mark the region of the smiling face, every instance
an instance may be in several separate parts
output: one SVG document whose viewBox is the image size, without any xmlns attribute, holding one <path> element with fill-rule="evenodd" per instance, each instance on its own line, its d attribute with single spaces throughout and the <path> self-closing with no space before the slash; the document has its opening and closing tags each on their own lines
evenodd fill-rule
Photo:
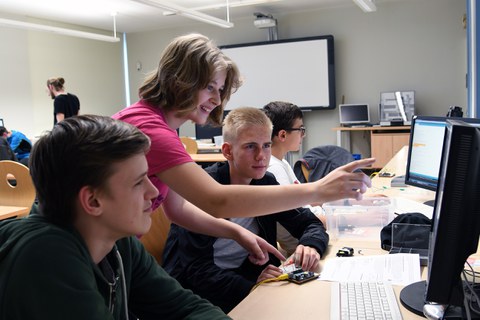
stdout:
<svg viewBox="0 0 480 320">
<path fill-rule="evenodd" d="M 114 164 L 114 173 L 109 178 L 103 191 L 98 194 L 98 201 L 101 206 L 101 213 L 99 219 L 113 239 L 119 239 L 126 236 L 145 234 L 151 227 L 152 200 L 158 196 L 158 191 L 149 180 L 147 176 L 148 165 L 144 154 L 139 154 L 118 163 Z"/>
<path fill-rule="evenodd" d="M 221 104 L 221 93 L 224 87 L 227 74 L 226 70 L 221 70 L 213 75 L 212 79 L 209 83 L 206 88 L 200 90 L 197 94 L 197 108 L 189 114 L 188 119 L 198 124 L 205 124 L 210 113 L 214 109 Z"/>
<path fill-rule="evenodd" d="M 270 128 L 260 125 L 249 125 L 239 129 L 236 139 L 232 143 L 228 143 L 229 155 L 225 157 L 229 160 L 231 179 L 232 183 L 243 184 L 249 184 L 252 179 L 261 179 L 266 173 L 270 159 L 271 153 L 271 132 Z"/>
</svg>

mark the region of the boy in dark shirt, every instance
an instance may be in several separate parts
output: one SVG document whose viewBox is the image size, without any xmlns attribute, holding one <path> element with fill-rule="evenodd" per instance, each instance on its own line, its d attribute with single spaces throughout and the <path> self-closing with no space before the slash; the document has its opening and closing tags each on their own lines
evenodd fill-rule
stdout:
<svg viewBox="0 0 480 320">
<path fill-rule="evenodd" d="M 281 262 L 273 255 L 265 265 L 259 266 L 252 264 L 248 258 L 248 252 L 233 241 L 197 234 L 173 224 L 167 242 L 163 259 L 165 269 L 183 285 L 228 312 L 244 299 L 255 285 L 263 280 L 276 277 L 282 274 L 282 270 L 276 266 Z M 271 154 L 271 139 L 272 125 L 270 120 L 261 110 L 254 108 L 240 108 L 231 111 L 225 119 L 223 130 L 224 143 L 221 149 L 228 162 L 216 164 L 206 169 L 209 174 L 221 184 L 264 185 L 279 184 L 267 170 Z M 322 223 L 310 210 L 303 208 L 295 209 L 256 218 L 232 218 L 231 221 L 237 223 L 260 236 L 275 246 L 276 242 L 276 223 L 279 222 L 300 241 L 294 253 L 294 262 L 307 271 L 318 271 L 319 261 L 327 246 L 329 238 Z"/>
</svg>

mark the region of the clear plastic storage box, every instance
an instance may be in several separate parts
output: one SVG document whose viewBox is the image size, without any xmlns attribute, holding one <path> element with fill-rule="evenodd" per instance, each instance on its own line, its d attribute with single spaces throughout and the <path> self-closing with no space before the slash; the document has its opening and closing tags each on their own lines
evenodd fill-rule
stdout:
<svg viewBox="0 0 480 320">
<path fill-rule="evenodd" d="M 366 197 L 362 200 L 346 199 L 325 203 L 323 206 L 326 214 L 327 224 L 327 230 L 332 240 L 339 238 L 350 237 L 366 239 L 379 239 L 381 229 L 394 219 L 394 199 L 382 197 Z"/>
</svg>

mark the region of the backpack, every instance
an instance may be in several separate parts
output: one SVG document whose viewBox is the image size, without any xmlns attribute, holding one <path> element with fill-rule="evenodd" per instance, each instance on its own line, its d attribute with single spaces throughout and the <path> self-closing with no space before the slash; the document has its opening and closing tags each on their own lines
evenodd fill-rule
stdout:
<svg viewBox="0 0 480 320">
<path fill-rule="evenodd" d="M 383 227 L 380 233 L 381 248 L 388 251 L 391 249 L 392 239 L 392 227 L 394 223 L 417 224 L 424 224 L 431 225 L 432 223 L 431 219 L 430 219 L 421 213 L 417 212 L 408 213 L 400 214 L 396 217 L 387 225 Z M 409 230 L 409 236 L 408 238 L 412 239 L 410 243 L 406 243 L 405 245 L 412 248 L 418 247 L 418 243 L 424 243 L 425 239 L 423 234 L 419 234 L 418 237 L 414 234 L 417 229 L 413 228 Z"/>
</svg>

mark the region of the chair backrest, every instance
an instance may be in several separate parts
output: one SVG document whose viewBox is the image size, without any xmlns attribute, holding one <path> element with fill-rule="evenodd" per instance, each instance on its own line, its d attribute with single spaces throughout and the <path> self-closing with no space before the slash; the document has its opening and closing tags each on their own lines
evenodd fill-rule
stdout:
<svg viewBox="0 0 480 320">
<path fill-rule="evenodd" d="M 316 181 L 322 178 L 330 172 L 335 169 L 354 160 L 352 154 L 344 148 L 333 145 L 326 145 L 317 147 L 311 149 L 304 154 L 303 158 L 298 160 L 294 165 L 294 172 L 300 182 Z"/>
<path fill-rule="evenodd" d="M 165 215 L 161 206 L 153 212 L 151 216 L 152 220 L 152 225 L 149 231 L 139 239 L 143 244 L 145 248 L 157 261 L 161 266 L 163 252 L 166 242 L 170 228 L 171 222 Z"/>
<path fill-rule="evenodd" d="M 197 143 L 194 139 L 187 137 L 180 137 L 181 140 L 186 149 L 187 153 L 192 154 L 196 154 L 198 151 L 198 147 Z"/>
<path fill-rule="evenodd" d="M 301 171 L 306 182 L 309 182 L 310 169 L 307 166 L 309 165 L 305 162 L 301 162 Z"/>
<path fill-rule="evenodd" d="M 0 161 L 0 205 L 11 206 L 27 207 L 30 209 L 35 199 L 36 194 L 33 182 L 30 175 L 28 167 L 18 162 L 8 160 Z"/>
</svg>

